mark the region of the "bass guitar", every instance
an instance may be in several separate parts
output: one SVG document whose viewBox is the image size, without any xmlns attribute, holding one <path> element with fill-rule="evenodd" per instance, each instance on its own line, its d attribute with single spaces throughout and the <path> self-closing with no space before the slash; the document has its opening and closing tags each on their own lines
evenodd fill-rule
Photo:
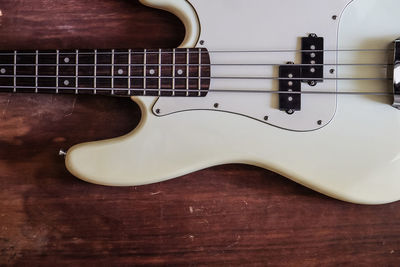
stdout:
<svg viewBox="0 0 400 267">
<path fill-rule="evenodd" d="M 177 0 L 140 0 L 144 5 L 169 11 L 179 17 L 186 29 L 186 35 L 180 47 L 168 49 L 51 50 L 0 51 L 0 92 L 11 93 L 99 94 L 132 98 L 141 108 L 142 118 L 138 127 L 129 134 L 118 138 L 76 145 L 64 152 L 67 169 L 78 178 L 97 184 L 117 186 L 133 186 L 159 182 L 212 166 L 230 163 L 250 164 L 268 169 L 283 175 L 296 182 L 337 199 L 356 203 L 379 204 L 400 200 L 400 38 L 400 27 L 397 21 L 400 5 L 399 0 Z"/>
</svg>

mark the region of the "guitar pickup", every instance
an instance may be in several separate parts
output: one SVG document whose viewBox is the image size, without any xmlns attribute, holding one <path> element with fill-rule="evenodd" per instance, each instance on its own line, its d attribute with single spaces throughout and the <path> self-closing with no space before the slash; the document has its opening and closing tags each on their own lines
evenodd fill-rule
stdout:
<svg viewBox="0 0 400 267">
<path fill-rule="evenodd" d="M 285 111 L 289 114 L 291 114 L 295 111 L 301 111 L 301 68 L 300 66 L 288 64 L 289 65 L 283 65 L 279 67 L 279 78 L 280 76 L 279 85 L 279 91 L 284 93 L 279 93 L 279 110 Z M 290 92 L 296 92 L 292 94 Z"/>
<path fill-rule="evenodd" d="M 301 111 L 301 91 L 302 83 L 307 83 L 311 86 L 315 86 L 319 82 L 323 82 L 324 66 L 323 68 L 324 60 L 324 39 L 315 34 L 311 34 L 307 37 L 303 37 L 301 40 L 302 45 L 301 54 L 302 61 L 300 65 L 290 64 L 279 66 L 279 91 L 284 93 L 279 93 L 279 108 L 281 111 L 285 111 L 289 114 L 292 114 L 296 111 Z M 289 93 L 293 91 L 293 94 Z"/>
<path fill-rule="evenodd" d="M 324 66 L 323 68 L 324 60 L 324 39 L 321 37 L 319 37 L 315 34 L 311 34 L 307 37 L 303 37 L 301 41 L 302 45 L 302 71 L 301 76 L 304 80 L 302 81 L 307 83 L 311 86 L 315 86 L 319 82 L 323 82 L 323 78 Z M 304 66 L 309 65 L 311 66 Z"/>
</svg>

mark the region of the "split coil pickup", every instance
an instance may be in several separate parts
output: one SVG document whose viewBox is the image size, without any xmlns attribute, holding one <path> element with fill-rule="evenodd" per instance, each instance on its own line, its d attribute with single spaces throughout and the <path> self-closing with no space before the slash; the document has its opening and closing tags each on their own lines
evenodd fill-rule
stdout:
<svg viewBox="0 0 400 267">
<path fill-rule="evenodd" d="M 301 66 L 291 65 L 290 64 L 286 65 L 280 66 L 279 71 L 279 77 L 286 78 L 279 80 L 279 90 L 283 92 L 301 92 L 301 80 L 298 78 L 301 78 Z M 279 94 L 279 109 L 286 112 L 290 114 L 294 113 L 294 111 L 301 111 L 301 94 L 298 93 L 294 94 L 286 93 L 282 93 L 284 94 Z M 291 81 L 290 78 L 295 78 Z"/>
<path fill-rule="evenodd" d="M 286 92 L 279 95 L 279 109 L 288 113 L 288 114 L 292 114 L 296 111 L 301 111 L 301 82 L 307 83 L 311 86 L 315 86 L 319 82 L 323 82 L 324 68 L 323 66 L 324 62 L 324 39 L 315 34 L 311 34 L 307 37 L 303 37 L 301 40 L 301 58 L 302 60 L 301 65 L 289 64 L 279 66 L 279 91 Z M 286 93 L 292 91 L 299 93 L 294 94 Z M 289 79 L 293 77 L 293 80 Z"/>
<path fill-rule="evenodd" d="M 310 34 L 309 37 L 302 38 L 302 64 L 305 65 L 309 64 L 311 66 L 302 66 L 302 75 L 301 77 L 305 79 L 304 82 L 306 82 L 311 86 L 315 86 L 319 82 L 323 82 L 324 66 L 323 68 L 324 60 L 324 39 L 321 37 L 319 37 L 315 34 Z"/>
</svg>

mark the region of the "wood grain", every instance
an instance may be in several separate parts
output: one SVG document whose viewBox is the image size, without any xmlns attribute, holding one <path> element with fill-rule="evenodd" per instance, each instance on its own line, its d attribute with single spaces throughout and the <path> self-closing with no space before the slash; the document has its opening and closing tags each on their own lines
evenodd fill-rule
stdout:
<svg viewBox="0 0 400 267">
<path fill-rule="evenodd" d="M 363 206 L 344 203 L 316 193 L 269 171 L 242 165 L 232 165 L 215 167 L 163 183 L 139 187 L 115 188 L 92 185 L 76 179 L 65 170 L 63 159 L 58 156 L 58 150 L 81 142 L 118 136 L 128 132 L 136 126 L 140 118 L 138 107 L 128 99 L 84 96 L 14 95 L 2 94 L 0 98 L 0 266 L 74 266 L 191 265 L 196 266 L 209 265 L 294 266 L 347 265 L 370 266 L 398 266 L 400 259 L 400 203 L 378 206 Z M 111 48 L 176 47 L 184 36 L 183 25 L 170 14 L 141 6 L 137 1 L 106 0 L 0 0 L 0 49 Z"/>
</svg>

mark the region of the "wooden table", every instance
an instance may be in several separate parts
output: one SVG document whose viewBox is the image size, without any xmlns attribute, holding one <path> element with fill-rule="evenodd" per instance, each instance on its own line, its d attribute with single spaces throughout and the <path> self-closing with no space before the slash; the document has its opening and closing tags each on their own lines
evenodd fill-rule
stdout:
<svg viewBox="0 0 400 267">
<path fill-rule="evenodd" d="M 139 187 L 115 188 L 92 185 L 76 179 L 65 170 L 63 158 L 58 156 L 59 148 L 66 149 L 76 143 L 119 136 L 132 130 L 141 118 L 138 107 L 128 99 L 97 97 L 49 95 L 4 95 L 0 95 L 0 265 L 45 265 L 49 266 L 82 265 L 120 266 L 125 265 L 269 265 L 337 265 L 398 266 L 400 261 L 400 203 L 378 206 L 361 206 L 338 201 L 314 192 L 271 172 L 253 167 L 234 165 L 215 167 L 163 183 Z M 0 0 L 0 48 L 5 49 L 109 48 L 176 47 L 185 34 L 182 24 L 170 14 L 141 6 L 137 1 L 118 0 Z"/>
</svg>

